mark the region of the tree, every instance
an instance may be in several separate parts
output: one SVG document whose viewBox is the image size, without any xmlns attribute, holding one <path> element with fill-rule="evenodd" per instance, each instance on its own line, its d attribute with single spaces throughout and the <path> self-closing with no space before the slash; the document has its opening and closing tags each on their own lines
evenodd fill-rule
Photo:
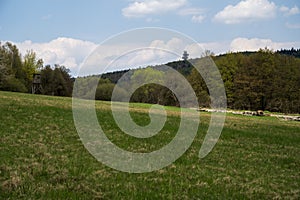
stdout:
<svg viewBox="0 0 300 200">
<path fill-rule="evenodd" d="M 65 92 L 64 91 L 65 95 L 63 96 L 71 96 L 72 94 L 74 80 L 71 76 L 70 74 L 70 70 L 64 66 L 62 66 L 56 65 L 56 68 L 58 68 L 63 78 L 63 79 L 65 82 L 64 88 Z"/>
<path fill-rule="evenodd" d="M 53 84 L 52 84 L 54 80 L 53 79 L 53 70 L 52 70 L 50 65 L 46 65 L 41 71 L 41 79 L 43 90 L 43 94 L 48 95 L 54 95 L 54 88 Z"/>
<path fill-rule="evenodd" d="M 38 72 L 38 70 L 42 68 L 43 64 L 43 60 L 42 59 L 38 59 L 37 61 L 36 54 L 36 53 L 31 50 L 29 52 L 28 50 L 24 57 L 23 68 L 24 73 L 25 71 L 26 79 L 26 84 L 27 88 L 30 88 L 32 83 L 33 77 L 34 74 Z"/>
<path fill-rule="evenodd" d="M 97 87 L 96 92 L 95 99 L 97 100 L 101 100 L 110 101 L 112 96 L 113 91 L 115 86 L 116 85 L 112 83 L 107 79 L 100 79 L 100 80 Z"/>
<path fill-rule="evenodd" d="M 24 92 L 28 91 L 25 86 L 25 81 L 24 72 L 22 68 L 22 66 L 21 57 L 18 50 L 16 46 L 8 42 L 3 45 L 0 45 L 0 73 L 1 71 L 0 79 L 0 89 L 3 90 L 20 92 Z"/>
<path fill-rule="evenodd" d="M 130 84 L 132 84 L 133 88 L 138 88 L 133 94 L 131 98 L 132 102 L 138 102 L 151 103 L 155 104 L 159 103 L 159 93 L 158 91 L 163 87 L 159 84 L 163 83 L 163 72 L 158 70 L 156 70 L 150 67 L 148 67 L 144 69 L 139 69 L 133 72 L 135 73 L 131 76 Z M 146 83 L 151 83 L 149 84 L 144 84 Z"/>
<path fill-rule="evenodd" d="M 73 84 L 73 80 L 70 75 L 69 73 L 70 71 L 66 68 L 63 66 L 55 65 L 55 67 L 53 70 L 48 64 L 46 67 L 41 70 L 42 83 L 43 89 L 43 94 L 49 95 L 62 96 L 71 96 L 72 94 Z"/>
</svg>

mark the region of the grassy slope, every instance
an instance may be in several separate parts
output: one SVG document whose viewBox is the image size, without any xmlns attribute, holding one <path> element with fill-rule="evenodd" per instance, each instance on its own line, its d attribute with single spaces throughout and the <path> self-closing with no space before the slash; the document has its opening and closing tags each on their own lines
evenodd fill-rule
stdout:
<svg viewBox="0 0 300 200">
<path fill-rule="evenodd" d="M 201 113 L 201 123 L 197 137 L 191 147 L 183 156 L 170 166 L 155 172 L 142 174 L 132 174 L 116 171 L 98 162 L 89 154 L 80 141 L 73 123 L 71 104 L 71 98 L 52 97 L 13 93 L 0 92 L 0 199 L 10 198 L 27 199 L 31 198 L 54 199 L 60 198 L 97 199 L 159 199 L 163 198 L 172 199 L 211 198 L 262 198 L 266 199 L 284 197 L 291 199 L 300 199 L 300 122 L 284 121 L 269 117 L 252 117 L 228 115 L 224 129 L 218 144 L 208 156 L 201 160 L 197 157 L 209 120 L 209 114 Z M 180 119 L 176 116 L 179 111 L 175 108 L 167 108 L 173 115 L 168 118 L 165 128 L 159 135 L 149 139 L 140 140 L 131 138 L 121 133 L 113 121 L 108 102 L 98 102 L 97 105 L 100 122 L 110 139 L 123 148 L 134 151 L 151 151 L 159 148 L 170 141 Z M 149 117 L 145 113 L 149 106 L 142 104 L 133 104 L 132 117 L 140 124 L 147 124 Z"/>
</svg>

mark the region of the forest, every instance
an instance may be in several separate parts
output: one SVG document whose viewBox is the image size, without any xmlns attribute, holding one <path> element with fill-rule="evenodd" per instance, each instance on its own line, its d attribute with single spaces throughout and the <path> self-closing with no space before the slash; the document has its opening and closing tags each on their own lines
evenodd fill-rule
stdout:
<svg viewBox="0 0 300 200">
<path fill-rule="evenodd" d="M 272 112 L 293 113 L 300 113 L 300 49 L 296 49 L 273 51 L 266 48 L 255 52 L 241 52 L 235 53 L 231 52 L 221 55 L 210 55 L 218 68 L 224 83 L 227 99 L 227 104 L 228 108 L 241 110 L 267 110 Z M 75 89 L 78 94 L 84 98 L 110 101 L 112 93 L 119 79 L 126 73 L 131 81 L 139 80 L 156 79 L 163 76 L 165 72 L 159 69 L 162 66 L 150 66 L 143 69 L 127 70 L 112 72 L 100 75 L 93 75 L 85 77 L 77 77 L 76 79 L 71 76 L 70 71 L 67 67 L 58 65 L 52 66 L 43 66 L 43 60 L 36 57 L 36 53 L 32 51 L 27 51 L 23 58 L 16 46 L 10 43 L 0 44 L 0 90 L 31 93 L 31 87 L 34 73 L 40 73 L 42 78 L 42 90 L 41 94 L 47 95 L 64 96 L 71 96 L 72 94 L 74 81 L 77 80 L 81 87 Z M 200 57 L 186 61 L 176 61 L 168 63 L 166 65 L 180 72 L 188 81 L 197 95 L 200 107 L 210 107 L 210 101 L 209 92 L 205 83 L 201 76 L 193 66 L 200 62 L 204 57 Z M 169 89 L 159 84 L 147 84 L 137 89 L 130 98 L 130 102 L 139 102 L 175 106 L 180 106 L 177 98 Z M 97 85 L 95 96 L 90 89 L 93 85 Z M 120 93 L 126 95 L 127 91 L 123 88 L 117 88 Z M 172 81 L 172 77 L 163 81 Z M 180 83 L 176 84 L 180 87 Z"/>
</svg>

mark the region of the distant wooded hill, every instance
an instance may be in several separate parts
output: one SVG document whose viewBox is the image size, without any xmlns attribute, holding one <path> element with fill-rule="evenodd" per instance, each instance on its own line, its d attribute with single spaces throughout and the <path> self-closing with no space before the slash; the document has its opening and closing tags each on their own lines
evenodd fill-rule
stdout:
<svg viewBox="0 0 300 200">
<path fill-rule="evenodd" d="M 128 72 L 130 70 L 121 70 L 119 71 L 109 72 L 98 76 L 101 77 L 101 78 L 110 80 L 113 83 L 117 83 L 117 82 L 123 75 L 124 74 Z M 191 65 L 185 66 L 183 69 L 183 62 L 181 61 L 173 61 L 175 62 L 170 62 L 165 65 L 167 65 L 177 70 L 180 70 L 182 74 L 186 75 L 190 74 L 193 67 Z M 293 49 L 285 49 L 279 50 L 274 53 L 282 55 L 292 56 L 296 58 L 300 58 L 300 49 L 296 49 L 292 48 Z M 252 54 L 256 54 L 259 52 L 251 52 L 245 51 L 247 52 L 233 53 L 228 53 L 216 56 L 213 56 L 214 60 L 216 60 L 221 57 L 223 57 L 229 54 L 241 54 L 245 56 L 249 56 Z"/>
<path fill-rule="evenodd" d="M 292 49 L 288 50 L 282 50 L 274 52 L 267 49 L 262 49 L 256 52 L 227 53 L 227 54 L 211 57 L 218 68 L 223 80 L 226 91 L 228 107 L 233 109 L 256 110 L 265 110 L 288 113 L 300 113 L 300 49 Z M 9 43 L 0 44 L 0 90 L 23 92 L 31 92 L 31 86 L 33 74 L 37 72 L 41 74 L 42 87 L 43 87 L 41 94 L 63 96 L 72 96 L 73 84 L 75 79 L 71 77 L 70 72 L 66 67 L 58 65 L 54 67 L 48 66 L 43 66 L 43 61 L 36 59 L 35 53 L 30 51 L 22 58 L 17 47 Z M 119 79 L 125 74 L 129 74 L 128 79 L 138 78 L 142 80 L 154 79 L 163 75 L 164 71 L 160 71 L 158 66 L 154 66 L 144 69 L 126 70 L 107 73 L 105 74 L 76 78 L 82 87 L 77 88 L 77 94 L 84 98 L 95 98 L 98 100 L 111 100 L 112 93 Z M 176 61 L 165 64 L 181 73 L 193 88 L 198 98 L 199 105 L 203 107 L 210 107 L 210 101 L 209 92 L 203 79 L 195 69 L 191 63 L 195 64 L 203 58 L 199 58 L 188 61 Z M 136 90 L 130 100 L 133 102 L 156 103 L 165 105 L 180 106 L 176 97 L 169 89 L 159 85 L 152 84 L 148 84 Z M 95 97 L 90 90 L 90 89 L 93 85 L 97 85 Z M 119 89 L 125 95 L 128 91 Z M 181 83 L 176 83 L 179 87 Z M 173 81 L 169 79 L 167 81 Z"/>
<path fill-rule="evenodd" d="M 222 55 L 212 57 L 221 74 L 225 86 L 227 98 L 228 107 L 233 109 L 254 110 L 267 110 L 275 112 L 294 113 L 300 113 L 300 50 L 290 49 L 292 50 L 282 50 L 274 52 L 267 49 L 262 49 L 256 52 L 251 52 L 229 53 Z M 191 84 L 198 97 L 200 106 L 209 108 L 210 104 L 209 92 L 202 78 L 194 68 L 191 63 L 182 61 L 175 61 L 165 64 L 182 73 Z M 156 103 L 175 106 L 178 105 L 177 99 L 165 88 L 161 86 L 153 86 L 143 87 L 136 91 L 131 99 L 135 102 Z M 128 70 L 112 72 L 101 75 L 102 80 L 97 89 L 96 98 L 100 100 L 110 100 L 110 96 L 114 87 L 117 82 Z M 131 70 L 132 75 L 143 69 Z M 155 66 L 152 69 L 154 70 L 160 66 Z M 194 59 L 193 62 L 196 63 L 198 59 Z"/>
</svg>

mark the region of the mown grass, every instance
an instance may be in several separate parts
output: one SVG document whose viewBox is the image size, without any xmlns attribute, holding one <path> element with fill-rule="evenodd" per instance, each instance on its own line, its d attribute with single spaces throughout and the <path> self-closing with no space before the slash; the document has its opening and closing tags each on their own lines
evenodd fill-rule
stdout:
<svg viewBox="0 0 300 200">
<path fill-rule="evenodd" d="M 67 98 L 34 95 L 4 92 L 0 92 L 0 199 L 258 199 L 300 199 L 300 122 L 282 121 L 272 117 L 251 117 L 228 114 L 221 137 L 213 151 L 203 159 L 198 159 L 198 153 L 208 126 L 210 113 L 201 113 L 201 123 L 195 140 L 187 152 L 175 162 L 169 166 L 155 172 L 139 174 L 133 174 L 117 171 L 102 164 L 89 154 L 81 142 L 73 123 L 71 99 Z M 119 146 L 130 151 L 147 152 L 158 149 L 171 141 L 180 121 L 178 108 L 166 108 L 167 112 L 171 113 L 163 130 L 157 135 L 152 138 L 144 139 L 135 139 L 122 133 L 114 122 L 109 106 L 109 102 L 97 102 L 96 107 L 100 123 L 110 139 Z M 131 116 L 141 125 L 149 124 L 149 117 L 146 113 L 151 105 L 143 104 L 131 104 L 132 109 Z"/>
</svg>

